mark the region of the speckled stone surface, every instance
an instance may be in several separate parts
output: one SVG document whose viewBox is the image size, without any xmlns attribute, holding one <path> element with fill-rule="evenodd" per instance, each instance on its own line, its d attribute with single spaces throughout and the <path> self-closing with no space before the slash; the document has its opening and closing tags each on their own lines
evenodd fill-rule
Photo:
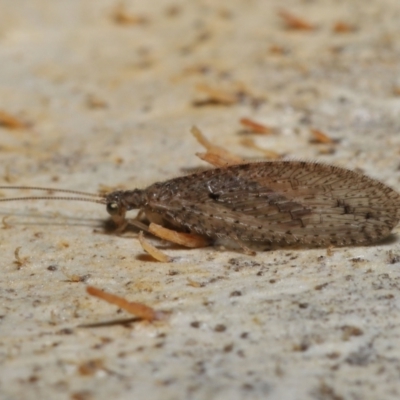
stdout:
<svg viewBox="0 0 400 400">
<path fill-rule="evenodd" d="M 400 191 L 400 4 L 398 0 L 308 1 L 147 1 L 81 0 L 0 0 L 0 109 L 28 125 L 27 129 L 0 128 L 1 184 L 47 186 L 96 192 L 103 187 L 142 187 L 205 165 L 194 154 L 201 149 L 189 132 L 192 125 L 198 125 L 213 142 L 249 159 L 264 157 L 261 151 L 243 146 L 240 118 L 247 117 L 274 128 L 273 134 L 252 136 L 257 146 L 294 158 L 313 159 L 363 171 Z M 379 245 L 332 249 L 275 249 L 252 257 L 221 248 L 181 249 L 152 238 L 153 243 L 175 258 L 172 264 L 154 262 L 142 251 L 135 234 L 119 237 L 103 231 L 107 215 L 101 205 L 68 202 L 1 203 L 0 252 L 0 399 L 264 399 L 398 399 L 400 395 L 400 238 L 396 234 Z M 85 293 L 88 284 L 171 313 L 167 321 L 154 323 L 129 322 L 130 315 Z M 313 30 L 289 30 L 279 13 L 283 10 L 298 15 L 315 26 Z M 204 90 L 204 85 L 238 98 L 229 104 L 215 104 Z M 311 143 L 311 129 L 318 129 L 337 141 L 331 145 Z M 24 195 L 2 191 L 1 196 Z M 81 327 L 102 322 L 101 327 Z M 18 247 L 20 260 L 13 255 Z"/>
</svg>

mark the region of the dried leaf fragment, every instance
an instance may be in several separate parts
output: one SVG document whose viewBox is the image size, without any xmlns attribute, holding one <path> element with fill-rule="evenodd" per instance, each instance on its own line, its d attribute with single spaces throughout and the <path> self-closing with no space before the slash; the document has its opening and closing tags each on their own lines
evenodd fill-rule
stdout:
<svg viewBox="0 0 400 400">
<path fill-rule="evenodd" d="M 248 118 L 240 118 L 240 123 L 247 128 L 248 128 L 251 133 L 262 134 L 270 134 L 272 129 L 268 127 L 255 121 Z"/>
<path fill-rule="evenodd" d="M 153 234 L 158 237 L 168 241 L 174 243 L 187 247 L 192 248 L 196 248 L 205 247 L 209 245 L 209 241 L 205 238 L 201 236 L 195 234 L 179 232 L 171 230 L 154 223 L 151 223 L 149 227 L 149 232 Z"/>
<path fill-rule="evenodd" d="M 87 286 L 86 290 L 88 294 L 92 296 L 97 297 L 111 304 L 113 304 L 126 311 L 144 320 L 151 321 L 162 319 L 164 313 L 157 312 L 152 308 L 141 303 L 135 302 L 130 302 L 125 299 L 121 297 L 101 290 L 97 288 L 91 286 Z"/>
<path fill-rule="evenodd" d="M 171 262 L 172 258 L 160 250 L 158 249 L 145 239 L 142 231 L 140 231 L 139 236 L 139 241 L 143 249 L 156 260 L 162 262 Z"/>
<path fill-rule="evenodd" d="M 283 9 L 279 11 L 279 15 L 282 19 L 286 25 L 287 29 L 296 30 L 305 30 L 309 31 L 317 29 L 316 28 L 316 26 L 303 18 L 297 16 L 286 10 Z"/>
<path fill-rule="evenodd" d="M 206 148 L 207 152 L 205 153 L 195 153 L 198 157 L 216 167 L 221 167 L 231 165 L 244 163 L 245 161 L 240 157 L 233 154 L 226 150 L 221 147 L 215 145 L 208 141 L 208 140 L 198 128 L 194 126 L 191 130 L 191 132 L 193 135 L 202 146 Z"/>
</svg>

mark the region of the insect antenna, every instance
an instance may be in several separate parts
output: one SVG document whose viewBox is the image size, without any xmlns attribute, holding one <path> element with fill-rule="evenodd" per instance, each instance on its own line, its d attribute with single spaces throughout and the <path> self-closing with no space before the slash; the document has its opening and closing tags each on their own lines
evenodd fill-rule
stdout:
<svg viewBox="0 0 400 400">
<path fill-rule="evenodd" d="M 56 200 L 73 201 L 92 202 L 90 203 L 106 204 L 106 199 L 99 196 L 99 198 L 98 199 L 79 197 L 56 196 L 27 196 L 25 197 L 4 198 L 0 199 L 0 202 L 23 201 L 36 200 Z"/>
<path fill-rule="evenodd" d="M 64 189 L 61 189 L 42 187 L 18 186 L 0 186 L 0 190 L 30 190 L 45 191 L 52 192 L 65 193 L 81 195 L 88 197 L 92 197 L 103 198 L 106 196 L 98 194 L 97 194 L 80 191 Z"/>
<path fill-rule="evenodd" d="M 54 196 L 50 195 L 44 196 L 30 196 L 7 198 L 0 198 L 0 202 L 22 201 L 37 200 L 54 200 L 75 201 L 79 201 L 92 202 L 96 203 L 105 204 L 105 195 L 90 193 L 82 191 L 71 190 L 65 189 L 61 189 L 42 187 L 16 186 L 0 186 L 0 190 L 31 190 L 52 192 L 59 193 L 65 193 L 77 195 L 80 197 L 64 196 Z"/>
</svg>

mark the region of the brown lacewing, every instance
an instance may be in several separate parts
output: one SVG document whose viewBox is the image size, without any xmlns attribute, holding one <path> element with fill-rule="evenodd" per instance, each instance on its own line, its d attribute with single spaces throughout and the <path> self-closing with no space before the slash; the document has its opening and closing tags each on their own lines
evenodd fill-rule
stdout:
<svg viewBox="0 0 400 400">
<path fill-rule="evenodd" d="M 43 199 L 50 200 L 85 201 L 105 204 L 108 212 L 121 230 L 129 223 L 146 228 L 139 220 L 126 220 L 125 215 L 128 210 L 137 209 L 151 221 L 156 217 L 178 231 L 195 233 L 211 239 L 226 238 L 241 244 L 245 242 L 259 242 L 289 244 L 298 243 L 315 246 L 369 244 L 385 238 L 400 221 L 400 194 L 381 182 L 354 171 L 319 163 L 295 161 L 272 161 L 241 164 L 212 169 L 153 184 L 147 188 L 112 192 L 105 196 L 77 191 L 30 187 L 1 186 L 0 189 L 33 189 L 74 194 L 78 197 L 35 196 L 0 199 L 0 201 L 33 200 Z"/>
</svg>

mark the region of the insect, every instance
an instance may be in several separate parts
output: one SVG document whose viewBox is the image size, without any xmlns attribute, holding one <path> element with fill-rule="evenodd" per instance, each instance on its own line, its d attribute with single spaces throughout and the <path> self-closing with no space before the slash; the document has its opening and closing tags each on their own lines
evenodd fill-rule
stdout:
<svg viewBox="0 0 400 400">
<path fill-rule="evenodd" d="M 141 218 L 145 215 L 149 221 L 160 221 L 178 231 L 195 233 L 210 239 L 227 238 L 239 244 L 245 252 L 251 252 L 244 242 L 261 242 L 285 244 L 299 243 L 312 246 L 351 245 L 375 243 L 389 235 L 400 219 L 400 194 L 384 184 L 357 172 L 321 163 L 294 161 L 273 161 L 238 164 L 208 170 L 153 184 L 147 188 L 112 192 L 104 196 L 77 191 L 36 188 L 29 189 L 50 190 L 77 195 L 81 197 L 60 197 L 46 196 L 0 199 L 4 201 L 43 199 L 87 201 L 106 205 L 107 211 L 121 231 L 129 222 L 146 230 Z M 133 220 L 126 219 L 126 212 L 133 209 L 140 210 L 139 217 Z M 25 187 L 2 187 L 0 189 L 25 189 Z"/>
</svg>

